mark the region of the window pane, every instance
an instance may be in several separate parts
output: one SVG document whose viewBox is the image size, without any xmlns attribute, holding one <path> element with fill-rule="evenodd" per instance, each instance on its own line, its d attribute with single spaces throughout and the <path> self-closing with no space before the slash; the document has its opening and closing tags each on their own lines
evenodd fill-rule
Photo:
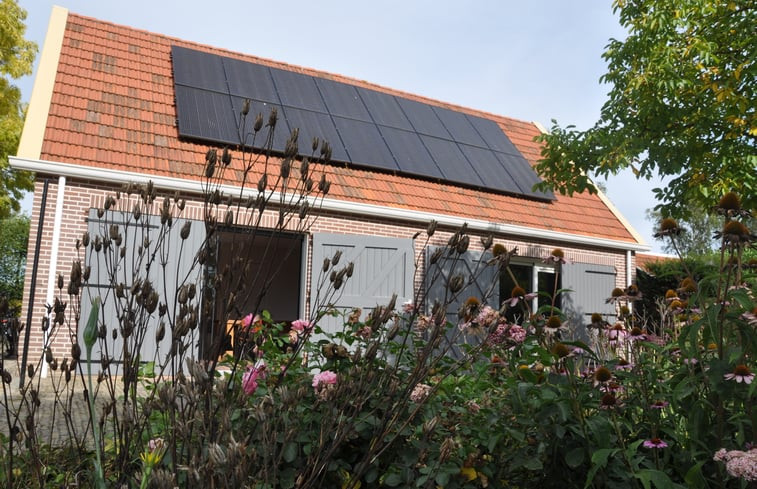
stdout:
<svg viewBox="0 0 757 489">
<path fill-rule="evenodd" d="M 532 291 L 532 265 L 525 265 L 511 264 L 509 268 L 513 276 L 505 270 L 500 273 L 500 300 L 503 301 L 512 297 L 512 291 L 516 284 L 513 277 L 517 280 L 517 284 L 521 287 L 528 293 Z M 517 306 L 508 308 L 505 315 L 508 321 L 518 323 L 522 323 L 525 318 L 524 305 L 519 303 Z"/>
<path fill-rule="evenodd" d="M 538 272 L 538 290 L 540 293 L 538 304 L 540 308 L 551 304 L 551 299 L 555 291 L 559 288 L 559 283 L 557 287 L 555 283 L 556 273 L 546 272 Z M 554 304 L 555 307 L 560 308 L 560 297 L 558 296 Z M 549 294 L 546 296 L 541 294 L 541 293 Z"/>
</svg>

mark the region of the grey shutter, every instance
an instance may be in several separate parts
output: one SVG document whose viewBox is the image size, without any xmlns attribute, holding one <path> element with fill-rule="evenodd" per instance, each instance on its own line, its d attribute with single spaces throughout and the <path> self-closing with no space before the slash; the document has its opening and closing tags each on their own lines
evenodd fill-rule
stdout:
<svg viewBox="0 0 757 489">
<path fill-rule="evenodd" d="M 120 332 L 115 342 L 111 335 L 113 329 L 119 329 L 119 325 L 114 286 L 123 281 L 129 288 L 132 284 L 132 267 L 140 263 L 136 251 L 146 236 L 150 241 L 150 246 L 144 256 L 156 253 L 147 275 L 160 297 L 160 302 L 168 304 L 169 314 L 173 316 L 177 289 L 183 284 L 195 283 L 197 292 L 196 303 L 201 304 L 200 295 L 201 291 L 202 267 L 194 261 L 205 240 L 205 227 L 202 221 L 191 221 L 189 238 L 181 241 L 180 232 L 186 221 L 182 219 L 174 219 L 169 233 L 161 243 L 160 249 L 156 250 L 159 241 L 160 221 L 159 216 L 142 216 L 143 224 L 135 223 L 120 212 L 109 212 L 102 218 L 98 218 L 95 209 L 90 209 L 88 229 L 92 240 L 108 232 L 107 228 L 111 223 L 118 224 L 124 239 L 122 246 L 126 246 L 126 256 L 121 260 L 115 277 L 109 277 L 107 271 L 107 260 L 119 253 L 91 253 L 88 247 L 85 263 L 91 266 L 90 282 L 82 291 L 80 324 L 78 330 L 78 340 L 83 349 L 83 331 L 92 308 L 91 303 L 94 297 L 100 296 L 102 302 L 100 318 L 107 328 L 106 340 L 109 355 L 119 360 L 123 342 Z M 167 320 L 165 337 L 158 345 L 155 339 L 155 332 L 159 323 L 157 309 L 148 320 L 148 326 L 140 354 L 142 361 L 161 360 L 161 356 L 168 353 L 171 343 L 171 330 Z M 193 350 L 187 354 L 196 358 L 199 332 L 195 330 L 190 332 Z M 93 361 L 98 363 L 104 352 L 100 341 L 93 348 Z M 139 276 L 145 276 L 145 260 L 139 266 Z"/>
<path fill-rule="evenodd" d="M 572 291 L 562 295 L 561 302 L 562 308 L 568 318 L 570 329 L 569 338 L 584 341 L 590 340 L 586 326 L 591 323 L 591 315 L 596 312 L 605 315 L 610 322 L 614 319 L 616 311 L 613 304 L 607 304 L 606 300 L 610 295 L 612 290 L 616 285 L 616 270 L 613 266 L 579 263 L 562 265 L 562 282 L 561 287 Z"/>
<path fill-rule="evenodd" d="M 427 293 L 426 300 L 426 308 L 429 313 L 436 302 L 443 304 L 447 303 L 447 320 L 456 326 L 459 322 L 458 313 L 461 305 L 471 297 L 475 297 L 483 304 L 499 309 L 499 277 L 497 267 L 486 265 L 491 258 L 491 254 L 478 251 L 467 251 L 461 255 L 453 251 L 450 255 L 445 253 L 432 265 L 431 258 L 439 247 L 427 247 L 425 283 Z M 462 275 L 466 285 L 456 295 L 449 291 L 448 284 L 449 280 L 456 275 Z M 478 342 L 476 338 L 467 338 L 460 336 L 456 330 L 450 329 L 447 334 L 447 339 L 450 343 L 453 337 L 458 337 L 457 341 L 469 341 Z M 453 343 L 450 355 L 456 358 L 460 356 L 459 350 Z"/>
<path fill-rule="evenodd" d="M 413 239 L 390 238 L 358 235 L 349 235 L 321 233 L 313 235 L 312 271 L 310 300 L 312 309 L 324 301 L 324 290 L 319 291 L 319 277 L 322 272 L 322 265 L 325 257 L 331 259 L 337 251 L 343 251 L 337 270 L 351 262 L 355 264 L 352 276 L 345 281 L 333 305 L 340 311 L 349 313 L 353 308 L 361 308 L 364 314 L 374 309 L 376 305 L 385 305 L 393 294 L 397 293 L 397 307 L 413 298 L 414 252 Z M 327 315 L 319 324 L 324 331 L 333 332 L 341 330 L 343 323 L 343 317 L 334 318 Z"/>
<path fill-rule="evenodd" d="M 455 253 L 442 255 L 435 264 L 431 264 L 430 259 L 439 247 L 428 246 L 426 257 L 427 268 L 425 278 L 425 284 L 427 292 L 426 307 L 429 313 L 435 302 L 443 303 L 450 301 L 447 310 L 448 319 L 456 324 L 459 307 L 470 297 L 474 297 L 496 309 L 499 309 L 499 284 L 497 267 L 486 265 L 491 258 L 491 253 L 483 254 L 479 251 L 467 251 L 462 254 Z M 452 294 L 447 287 L 448 280 L 456 275 L 462 275 L 467 285 L 456 294 Z M 470 279 L 475 276 L 475 281 Z"/>
</svg>

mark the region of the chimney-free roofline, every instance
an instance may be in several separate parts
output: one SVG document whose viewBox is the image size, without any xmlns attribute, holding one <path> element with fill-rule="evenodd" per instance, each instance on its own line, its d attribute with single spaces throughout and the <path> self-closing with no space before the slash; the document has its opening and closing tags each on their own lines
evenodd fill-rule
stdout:
<svg viewBox="0 0 757 489">
<path fill-rule="evenodd" d="M 322 209 L 329 211 L 395 219 L 425 224 L 435 219 L 440 225 L 458 227 L 466 223 L 470 229 L 483 232 L 501 233 L 520 237 L 563 242 L 572 244 L 631 251 L 645 252 L 651 250 L 649 245 L 638 243 L 586 236 L 502 223 L 495 223 L 483 220 L 469 219 L 447 215 L 354 202 L 329 198 L 319 199 L 311 198 L 309 203 Z M 178 191 L 198 194 L 202 194 L 202 182 L 171 177 L 65 163 L 31 159 L 11 156 L 9 160 L 11 167 L 22 170 L 88 180 L 96 180 L 118 184 L 131 182 L 144 184 L 151 180 L 158 188 L 173 191 Z M 220 185 L 220 192 L 229 195 L 239 195 L 240 187 L 232 185 Z M 279 194 L 273 191 L 273 198 L 278 200 Z M 254 189 L 250 189 L 244 196 L 248 196 Z"/>
</svg>

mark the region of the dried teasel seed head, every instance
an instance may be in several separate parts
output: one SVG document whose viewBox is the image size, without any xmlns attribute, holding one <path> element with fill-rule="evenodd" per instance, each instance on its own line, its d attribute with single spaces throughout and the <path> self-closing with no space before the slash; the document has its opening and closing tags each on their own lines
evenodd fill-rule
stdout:
<svg viewBox="0 0 757 489">
<path fill-rule="evenodd" d="M 191 221 L 187 220 L 182 227 L 180 231 L 180 236 L 182 240 L 186 240 L 189 237 L 191 229 Z"/>
<path fill-rule="evenodd" d="M 465 280 L 462 275 L 456 275 L 449 279 L 448 286 L 449 290 L 454 293 L 459 292 L 463 288 Z"/>
<path fill-rule="evenodd" d="M 231 163 L 232 157 L 231 153 L 228 148 L 224 148 L 222 155 L 222 163 L 226 166 L 227 166 Z"/>
<path fill-rule="evenodd" d="M 245 98 L 242 105 L 241 114 L 246 117 L 249 113 L 251 102 L 249 98 Z"/>
<path fill-rule="evenodd" d="M 463 235 L 458 241 L 455 249 L 456 249 L 457 253 L 462 254 L 466 252 L 468 248 L 470 240 L 469 236 L 467 235 Z"/>
<path fill-rule="evenodd" d="M 333 256 L 331 262 L 333 266 L 339 265 L 338 264 L 342 256 L 342 252 L 341 250 L 337 250 Z"/>
<path fill-rule="evenodd" d="M 436 230 L 438 223 L 436 220 L 431 220 L 428 225 L 426 231 L 426 233 L 428 237 L 432 237 L 434 234 Z"/>
<path fill-rule="evenodd" d="M 253 127 L 254 132 L 258 133 L 263 126 L 263 117 L 262 113 L 258 113 L 256 116 L 255 121 Z"/>
<path fill-rule="evenodd" d="M 489 234 L 489 235 L 480 238 L 481 243 L 484 250 L 487 250 L 492 246 L 493 242 L 493 235 Z"/>
<path fill-rule="evenodd" d="M 318 137 L 314 137 L 312 138 L 311 147 L 312 151 L 315 152 L 318 150 L 319 145 L 319 141 Z"/>
<path fill-rule="evenodd" d="M 276 125 L 278 117 L 278 112 L 276 108 L 272 108 L 269 114 L 267 125 L 269 127 L 274 128 Z"/>
</svg>

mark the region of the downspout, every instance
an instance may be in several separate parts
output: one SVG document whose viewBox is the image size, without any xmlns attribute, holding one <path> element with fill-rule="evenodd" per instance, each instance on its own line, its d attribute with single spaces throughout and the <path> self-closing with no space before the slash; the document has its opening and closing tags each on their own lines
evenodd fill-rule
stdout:
<svg viewBox="0 0 757 489">
<path fill-rule="evenodd" d="M 25 380 L 26 366 L 28 358 L 29 340 L 31 329 L 31 323 L 33 315 L 34 304 L 41 243 L 43 229 L 49 183 L 49 179 L 45 178 L 42 192 L 35 247 L 31 279 L 27 307 L 27 317 L 26 319 L 22 360 L 19 371 L 19 388 L 22 388 Z M 18 345 L 16 348 L 18 354 Z"/>
<path fill-rule="evenodd" d="M 57 262 L 62 223 L 63 206 L 65 190 L 66 180 L 65 176 L 60 176 L 58 180 L 56 203 L 51 251 L 50 266 L 48 277 L 48 286 L 46 300 L 46 304 L 51 306 L 54 304 L 56 281 L 57 283 Z M 49 332 L 53 325 L 54 317 L 49 317 L 49 328 L 43 334 L 43 345 L 47 345 Z M 47 376 L 48 366 L 47 362 L 43 361 L 40 375 L 44 378 Z"/>
<path fill-rule="evenodd" d="M 633 282 L 633 278 L 632 271 L 633 273 L 632 260 L 632 250 L 626 250 L 626 282 L 629 287 Z M 630 311 L 633 312 L 633 303 L 631 300 L 628 304 Z"/>
</svg>

